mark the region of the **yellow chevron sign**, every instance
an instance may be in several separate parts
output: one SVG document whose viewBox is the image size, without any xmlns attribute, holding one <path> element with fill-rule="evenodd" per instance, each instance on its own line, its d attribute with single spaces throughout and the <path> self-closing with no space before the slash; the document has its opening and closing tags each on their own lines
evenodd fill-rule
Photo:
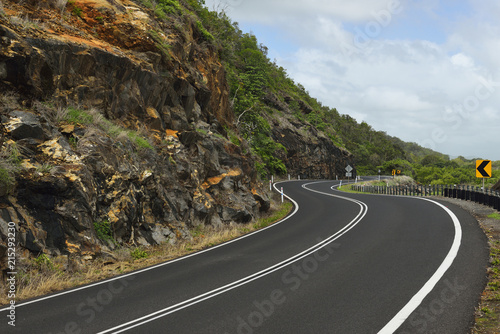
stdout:
<svg viewBox="0 0 500 334">
<path fill-rule="evenodd" d="M 476 177 L 479 178 L 491 178 L 492 176 L 492 165 L 490 160 L 476 160 Z"/>
</svg>

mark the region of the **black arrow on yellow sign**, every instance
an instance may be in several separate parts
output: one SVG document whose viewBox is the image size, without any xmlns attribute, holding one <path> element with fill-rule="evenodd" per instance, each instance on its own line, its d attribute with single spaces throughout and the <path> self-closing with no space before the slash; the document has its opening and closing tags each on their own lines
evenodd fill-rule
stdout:
<svg viewBox="0 0 500 334">
<path fill-rule="evenodd" d="M 491 161 L 489 160 L 477 160 L 476 163 L 476 176 L 479 178 L 491 178 L 492 176 L 492 170 Z"/>
</svg>

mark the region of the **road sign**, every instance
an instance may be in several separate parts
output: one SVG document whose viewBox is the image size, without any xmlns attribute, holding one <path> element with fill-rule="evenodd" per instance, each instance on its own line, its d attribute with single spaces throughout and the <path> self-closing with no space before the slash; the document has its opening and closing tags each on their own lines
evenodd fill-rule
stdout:
<svg viewBox="0 0 500 334">
<path fill-rule="evenodd" d="M 346 177 L 352 177 L 352 172 L 347 172 L 346 175 Z"/>
<path fill-rule="evenodd" d="M 492 176 L 492 167 L 491 160 L 476 160 L 476 177 L 479 178 L 491 178 Z"/>
<path fill-rule="evenodd" d="M 353 169 L 349 164 L 345 169 L 348 173 L 352 172 Z"/>
<path fill-rule="evenodd" d="M 401 170 L 398 170 L 394 169 L 393 168 L 392 173 L 393 176 L 401 174 Z"/>
</svg>

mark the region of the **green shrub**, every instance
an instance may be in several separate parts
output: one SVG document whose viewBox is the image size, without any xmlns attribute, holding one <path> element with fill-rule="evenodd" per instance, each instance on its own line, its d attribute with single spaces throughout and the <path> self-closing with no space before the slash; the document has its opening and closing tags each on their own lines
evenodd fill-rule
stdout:
<svg viewBox="0 0 500 334">
<path fill-rule="evenodd" d="M 238 146 L 242 145 L 241 144 L 241 142 L 237 135 L 232 131 L 228 131 L 229 140 L 235 145 Z"/>
<path fill-rule="evenodd" d="M 36 266 L 40 269 L 44 269 L 44 268 L 52 270 L 53 268 L 54 270 L 54 266 L 52 262 L 49 257 L 46 254 L 42 254 L 33 260 L 33 261 Z"/>
<path fill-rule="evenodd" d="M 0 196 L 5 196 L 10 194 L 13 190 L 16 182 L 15 175 L 20 171 L 21 167 L 21 163 L 22 159 L 20 154 L 15 143 L 13 144 L 7 144 L 3 150 L 0 150 Z"/>
<path fill-rule="evenodd" d="M 154 149 L 152 145 L 145 139 L 140 136 L 135 132 L 133 131 L 129 131 L 128 134 L 128 136 L 131 140 L 136 146 L 136 147 L 144 149 Z"/>
<path fill-rule="evenodd" d="M 158 3 L 155 9 L 155 14 L 158 18 L 162 20 L 166 20 L 168 18 L 167 14 L 176 14 L 180 12 L 181 8 L 180 4 L 175 0 L 158 0 Z"/>
<path fill-rule="evenodd" d="M 83 15 L 83 10 L 79 7 L 75 5 L 74 6 L 72 12 L 75 16 L 77 16 L 81 18 Z"/>
<path fill-rule="evenodd" d="M 149 35 L 155 42 L 156 47 L 168 58 L 166 59 L 170 59 L 170 55 L 169 50 L 171 47 L 161 36 L 157 31 L 153 30 L 149 30 L 148 33 Z"/>
<path fill-rule="evenodd" d="M 134 248 L 136 249 L 132 250 L 130 254 L 133 259 L 137 260 L 142 258 L 146 258 L 149 256 L 147 252 L 139 248 Z"/>
<path fill-rule="evenodd" d="M 156 7 L 155 11 L 155 15 L 156 15 L 158 19 L 162 20 L 166 20 L 167 18 L 167 16 L 162 7 Z"/>
<path fill-rule="evenodd" d="M 196 24 L 198 29 L 206 41 L 210 42 L 214 40 L 214 38 L 212 34 L 206 30 L 202 23 L 199 21 L 197 21 Z"/>
<path fill-rule="evenodd" d="M 10 194 L 14 187 L 15 183 L 15 179 L 11 170 L 1 165 L 0 166 L 0 196 Z"/>
<path fill-rule="evenodd" d="M 82 110 L 77 109 L 73 107 L 68 107 L 66 116 L 64 120 L 69 123 L 75 124 L 88 125 L 93 124 L 94 122 L 94 116 Z"/>
<path fill-rule="evenodd" d="M 149 0 L 141 0 L 141 2 L 145 7 L 149 8 L 153 8 L 153 5 L 151 1 Z"/>
<path fill-rule="evenodd" d="M 109 240 L 114 241 L 113 234 L 110 222 L 107 220 L 103 220 L 105 221 L 98 222 L 94 222 L 94 230 L 95 228 L 96 235 L 100 240 L 105 241 Z"/>
</svg>

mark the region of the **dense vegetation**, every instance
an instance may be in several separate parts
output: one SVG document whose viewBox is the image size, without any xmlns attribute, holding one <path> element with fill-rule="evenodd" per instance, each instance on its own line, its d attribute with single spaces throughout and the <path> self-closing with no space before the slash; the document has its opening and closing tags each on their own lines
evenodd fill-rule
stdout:
<svg viewBox="0 0 500 334">
<path fill-rule="evenodd" d="M 459 157 L 455 159 L 450 160 L 448 156 L 444 156 L 436 154 L 429 154 L 420 159 L 416 162 L 412 163 L 406 160 L 398 159 L 389 161 L 383 164 L 382 168 L 385 172 L 395 170 L 400 170 L 402 174 L 411 176 L 418 182 L 424 184 L 457 184 L 480 185 L 483 179 L 476 178 L 476 159 L 467 159 L 463 157 Z M 486 185 L 494 185 L 500 178 L 500 160 L 493 162 L 493 178 L 485 180 Z"/>
<path fill-rule="evenodd" d="M 381 131 L 377 131 L 365 122 L 358 123 L 354 118 L 339 113 L 337 109 L 326 106 L 311 96 L 300 83 L 295 83 L 288 75 L 285 69 L 267 57 L 267 47 L 259 43 L 254 34 L 242 32 L 237 23 L 232 21 L 223 10 L 218 12 L 207 10 L 203 0 L 186 0 L 186 3 L 180 1 L 187 11 L 195 14 L 199 19 L 197 26 L 206 43 L 217 49 L 221 60 L 226 67 L 231 101 L 237 120 L 237 126 L 240 133 L 249 143 L 254 153 L 261 158 L 257 166 L 261 173 L 286 174 L 286 167 L 279 157 L 287 151 L 283 146 L 272 139 L 270 119 L 274 115 L 284 112 L 290 113 L 299 121 L 325 133 L 335 145 L 345 148 L 355 156 L 358 175 L 376 175 L 380 169 L 383 174 L 390 174 L 393 169 L 400 170 L 404 174 L 414 177 L 418 183 L 479 183 L 475 176 L 475 161 L 460 157 L 452 160 L 447 156 L 422 147 L 414 143 L 406 143 Z M 172 13 L 179 12 L 179 2 L 172 0 L 160 0 L 156 11 Z M 490 184 L 498 180 L 500 171 L 496 170 Z M 495 164 L 495 168 L 500 167 L 500 162 Z M 285 107 L 280 109 L 277 104 Z"/>
</svg>

